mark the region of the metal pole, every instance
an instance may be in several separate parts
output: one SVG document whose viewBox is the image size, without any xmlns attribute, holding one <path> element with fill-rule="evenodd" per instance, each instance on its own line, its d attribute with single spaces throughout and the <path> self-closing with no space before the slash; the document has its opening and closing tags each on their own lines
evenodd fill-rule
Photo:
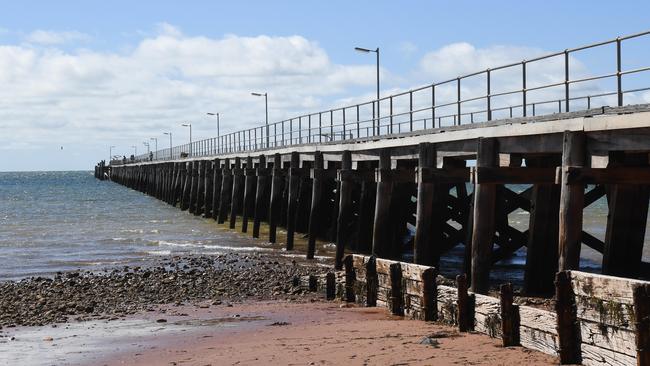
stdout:
<svg viewBox="0 0 650 366">
<path fill-rule="evenodd" d="M 522 89 L 523 109 L 523 116 L 526 117 L 527 115 L 527 100 L 526 81 L 526 60 L 522 61 Z"/>
<path fill-rule="evenodd" d="M 491 70 L 487 68 L 487 116 L 487 120 L 490 121 L 492 120 L 491 101 Z"/>
<path fill-rule="evenodd" d="M 381 123 L 380 114 L 380 72 L 379 74 L 380 66 L 380 52 L 378 47 L 377 46 L 375 53 L 376 51 L 376 68 L 377 88 L 377 92 L 376 90 L 377 98 L 377 127 L 378 133 L 376 134 L 380 135 L 380 127 Z"/>
<path fill-rule="evenodd" d="M 618 102 L 618 106 L 623 106 L 623 102 L 622 81 L 622 76 L 621 71 L 622 71 L 621 48 L 621 42 L 620 37 L 617 37 L 616 41 L 617 53 L 617 90 Z"/>
<path fill-rule="evenodd" d="M 268 98 L 267 93 L 264 94 L 265 98 L 265 115 L 267 134 L 267 139 L 266 137 L 267 143 L 267 149 L 269 146 L 269 135 L 268 116 Z"/>
<path fill-rule="evenodd" d="M 568 50 L 565 50 L 564 55 L 565 53 L 565 112 L 569 112 L 569 97 L 570 99 L 569 90 L 569 54 Z"/>
<path fill-rule="evenodd" d="M 220 114 L 218 113 L 216 113 L 217 117 L 217 143 L 219 142 L 220 130 Z M 219 150 L 219 146 L 217 146 L 217 151 Z"/>
</svg>

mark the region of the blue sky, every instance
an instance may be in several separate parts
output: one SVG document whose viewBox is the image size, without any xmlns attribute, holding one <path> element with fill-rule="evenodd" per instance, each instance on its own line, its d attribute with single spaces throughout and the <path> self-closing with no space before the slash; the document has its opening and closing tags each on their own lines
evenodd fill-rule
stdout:
<svg viewBox="0 0 650 366">
<path fill-rule="evenodd" d="M 161 137 L 162 130 L 173 130 L 181 144 L 184 131 L 178 125 L 181 119 L 195 122 L 198 137 L 209 137 L 212 131 L 203 111 L 219 108 L 224 116 L 224 130 L 255 124 L 262 111 L 258 101 L 243 98 L 249 90 L 269 90 L 272 120 L 372 95 L 374 84 L 372 57 L 353 52 L 353 46 L 381 47 L 383 93 L 431 82 L 448 75 L 425 62 L 456 53 L 441 53 L 448 45 L 469 44 L 472 57 L 486 60 L 475 65 L 480 68 L 486 63 L 554 51 L 650 29 L 650 2 L 560 1 L 530 2 L 522 1 L 390 2 L 368 1 L 256 1 L 242 2 L 188 1 L 2 1 L 0 24 L 0 81 L 6 94 L 0 93 L 0 142 L 3 155 L 16 158 L 0 160 L 0 170 L 90 169 L 96 161 L 107 156 L 107 145 L 117 145 L 117 153 L 126 154 L 148 137 Z M 604 62 L 596 54 L 583 60 L 592 71 Z M 229 61 L 213 63 L 218 75 L 211 72 L 210 57 L 219 58 Z M 644 60 L 650 53 L 640 46 L 635 57 Z M 324 82 L 327 92 L 308 86 Z M 19 92 L 10 94 L 14 85 Z"/>
</svg>

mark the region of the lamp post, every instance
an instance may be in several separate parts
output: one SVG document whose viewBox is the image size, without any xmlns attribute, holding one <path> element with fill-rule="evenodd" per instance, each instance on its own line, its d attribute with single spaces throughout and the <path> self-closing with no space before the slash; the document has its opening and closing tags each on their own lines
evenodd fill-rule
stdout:
<svg viewBox="0 0 650 366">
<path fill-rule="evenodd" d="M 153 137 L 151 138 L 150 139 L 150 140 L 155 141 L 155 160 L 157 160 L 157 153 L 158 149 L 157 144 L 157 138 Z"/>
<path fill-rule="evenodd" d="M 192 127 L 191 123 L 186 123 L 188 124 L 182 124 L 181 126 L 185 127 L 189 127 L 189 155 L 191 158 L 192 154 Z"/>
<path fill-rule="evenodd" d="M 379 62 L 380 54 L 378 46 L 375 50 L 373 50 L 359 47 L 355 47 L 355 50 L 359 52 L 365 53 L 376 52 L 376 88 L 377 110 L 377 133 L 379 134 L 380 110 L 380 85 Z"/>
<path fill-rule="evenodd" d="M 147 155 L 149 155 L 150 151 L 150 144 L 147 142 L 143 142 L 143 145 L 147 147 Z"/>
<path fill-rule="evenodd" d="M 212 116 L 216 116 L 217 122 L 216 126 L 217 128 L 217 153 L 221 152 L 220 151 L 220 115 L 217 111 L 217 113 L 208 112 L 207 115 Z"/>
<path fill-rule="evenodd" d="M 112 149 L 116 147 L 114 146 L 110 146 L 109 149 L 109 158 L 108 163 L 110 164 L 113 155 L 112 154 Z"/>
<path fill-rule="evenodd" d="M 256 93 L 254 92 L 250 95 L 257 96 L 264 96 L 265 100 L 265 118 L 266 124 L 265 122 L 266 128 L 266 147 L 269 148 L 269 135 L 268 114 L 268 95 L 266 92 L 262 94 L 263 93 Z"/>
<path fill-rule="evenodd" d="M 137 157 L 137 147 L 138 146 L 134 145 L 132 147 L 134 150 L 134 157 Z"/>
<path fill-rule="evenodd" d="M 170 155 L 170 160 L 174 159 L 173 158 L 173 154 L 172 137 L 172 133 L 170 132 L 166 132 L 162 133 L 165 135 L 169 135 L 170 147 L 170 152 L 169 157 Z"/>
</svg>

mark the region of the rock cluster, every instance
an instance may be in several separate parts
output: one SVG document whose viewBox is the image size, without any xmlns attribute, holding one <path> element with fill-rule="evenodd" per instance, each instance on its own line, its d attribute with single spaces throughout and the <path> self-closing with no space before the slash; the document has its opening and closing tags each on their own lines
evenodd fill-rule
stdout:
<svg viewBox="0 0 650 366">
<path fill-rule="evenodd" d="M 215 256 L 189 256 L 162 258 L 141 267 L 126 267 L 98 272 L 77 271 L 57 274 L 53 277 L 34 277 L 15 282 L 0 282 L 0 328 L 24 325 L 42 325 L 77 320 L 117 318 L 140 311 L 152 310 L 156 304 L 179 304 L 186 302 L 210 300 L 213 305 L 248 299 L 294 299 L 302 293 L 301 289 L 292 285 L 294 276 L 325 273 L 325 268 L 315 265 L 299 264 L 285 257 L 262 254 L 229 253 Z"/>
</svg>

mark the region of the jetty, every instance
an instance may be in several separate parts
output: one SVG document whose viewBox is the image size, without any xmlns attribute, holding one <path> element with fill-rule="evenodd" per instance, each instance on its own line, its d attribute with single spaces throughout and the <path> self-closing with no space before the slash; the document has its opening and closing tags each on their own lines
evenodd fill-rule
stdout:
<svg viewBox="0 0 650 366">
<path fill-rule="evenodd" d="M 394 313 L 424 320 L 446 320 L 464 331 L 475 330 L 503 338 L 504 346 L 521 345 L 559 356 L 562 363 L 650 365 L 650 264 L 643 259 L 650 193 L 650 104 L 644 104 L 650 91 L 649 64 L 626 68 L 625 47 L 628 42 L 650 44 L 650 32 L 644 32 L 491 68 L 362 103 L 309 114 L 161 150 L 152 154 L 98 163 L 94 175 L 133 188 L 194 214 L 234 227 L 241 219 L 241 231 L 259 239 L 261 222 L 269 223 L 268 237 L 260 238 L 276 244 L 278 227 L 286 229 L 285 249 L 294 250 L 294 237 L 305 234 L 309 242 L 305 257 L 314 258 L 317 239 L 337 243 L 332 276 L 308 281 L 311 288 L 318 288 L 319 280 L 331 298 L 339 285 L 342 299 L 370 306 L 386 306 Z M 501 284 L 497 298 L 491 291 L 490 273 L 493 265 L 526 247 L 522 294 L 555 299 L 553 311 L 515 304 L 511 285 Z M 605 196 L 608 210 L 604 241 L 583 230 L 583 210 Z M 464 264 L 453 287 L 435 283 L 442 256 L 461 246 Z M 580 72 L 579 54 L 596 48 L 612 58 L 613 69 L 593 76 Z M 582 273 L 579 263 L 583 244 L 602 254 L 602 274 Z M 508 217 L 518 210 L 530 212 L 527 230 L 514 227 Z M 546 66 L 560 68 L 560 79 L 544 78 L 534 72 Z M 404 240 L 413 230 L 412 263 L 403 260 Z M 614 87 L 610 90 L 592 87 L 600 81 Z M 520 192 L 511 185 L 526 185 Z"/>
</svg>

